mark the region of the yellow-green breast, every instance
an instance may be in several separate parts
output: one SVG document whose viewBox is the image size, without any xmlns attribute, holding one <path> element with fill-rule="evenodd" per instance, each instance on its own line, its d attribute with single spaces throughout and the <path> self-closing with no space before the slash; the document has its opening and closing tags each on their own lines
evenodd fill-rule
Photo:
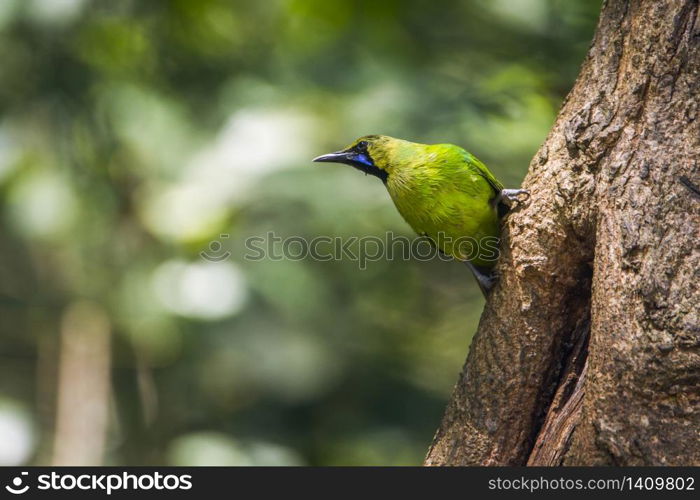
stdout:
<svg viewBox="0 0 700 500">
<path fill-rule="evenodd" d="M 484 267 L 492 267 L 495 263 L 500 233 L 498 214 L 492 202 L 502 186 L 480 161 L 461 148 L 451 145 L 422 145 L 401 141 L 400 150 L 384 160 L 392 163 L 386 166 L 389 173 L 386 183 L 387 189 L 399 212 L 409 225 L 420 235 L 427 235 L 445 253 L 461 260 L 471 260 L 474 264 Z"/>
</svg>

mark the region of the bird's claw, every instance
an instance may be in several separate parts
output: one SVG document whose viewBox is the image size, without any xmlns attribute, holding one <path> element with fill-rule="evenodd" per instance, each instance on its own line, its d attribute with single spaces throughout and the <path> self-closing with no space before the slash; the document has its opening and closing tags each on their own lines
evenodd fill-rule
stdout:
<svg viewBox="0 0 700 500">
<path fill-rule="evenodd" d="M 511 208 L 514 204 L 524 203 L 530 198 L 530 194 L 529 190 L 521 189 L 502 189 L 498 197 L 498 202 L 502 202 Z"/>
</svg>

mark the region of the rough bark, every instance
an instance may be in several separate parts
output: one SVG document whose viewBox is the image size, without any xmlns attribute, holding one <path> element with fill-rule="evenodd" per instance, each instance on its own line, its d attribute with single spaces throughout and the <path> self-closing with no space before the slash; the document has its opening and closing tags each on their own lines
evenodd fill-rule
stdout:
<svg viewBox="0 0 700 500">
<path fill-rule="evenodd" d="M 610 0 L 604 3 L 595 37 L 580 74 L 547 139 L 531 163 L 524 185 L 532 194 L 529 204 L 507 216 L 499 266 L 500 282 L 488 300 L 466 362 L 426 460 L 426 465 L 554 465 L 641 464 L 700 465 L 700 251 L 697 244 L 700 233 L 700 121 L 697 116 L 700 97 L 700 19 L 698 0 Z"/>
</svg>

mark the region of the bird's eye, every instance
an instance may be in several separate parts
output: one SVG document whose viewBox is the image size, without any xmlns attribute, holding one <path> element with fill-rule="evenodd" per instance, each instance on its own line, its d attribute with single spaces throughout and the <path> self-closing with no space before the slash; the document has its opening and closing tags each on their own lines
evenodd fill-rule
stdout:
<svg viewBox="0 0 700 500">
<path fill-rule="evenodd" d="M 362 141 L 357 144 L 357 147 L 360 149 L 366 150 L 368 145 L 367 141 Z"/>
</svg>

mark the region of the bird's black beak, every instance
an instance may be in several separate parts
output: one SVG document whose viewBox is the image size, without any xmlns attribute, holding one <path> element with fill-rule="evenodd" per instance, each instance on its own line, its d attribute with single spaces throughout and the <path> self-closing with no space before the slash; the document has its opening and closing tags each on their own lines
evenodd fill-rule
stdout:
<svg viewBox="0 0 700 500">
<path fill-rule="evenodd" d="M 341 151 L 322 155 L 317 157 L 312 160 L 314 162 L 324 162 L 339 163 L 350 164 L 355 158 L 355 153 L 348 151 Z"/>
<path fill-rule="evenodd" d="M 326 162 L 346 164 L 351 166 L 367 174 L 373 175 L 379 178 L 385 183 L 389 174 L 376 166 L 366 150 L 360 150 L 356 147 L 350 149 L 322 155 L 313 159 L 314 162 Z"/>
</svg>

